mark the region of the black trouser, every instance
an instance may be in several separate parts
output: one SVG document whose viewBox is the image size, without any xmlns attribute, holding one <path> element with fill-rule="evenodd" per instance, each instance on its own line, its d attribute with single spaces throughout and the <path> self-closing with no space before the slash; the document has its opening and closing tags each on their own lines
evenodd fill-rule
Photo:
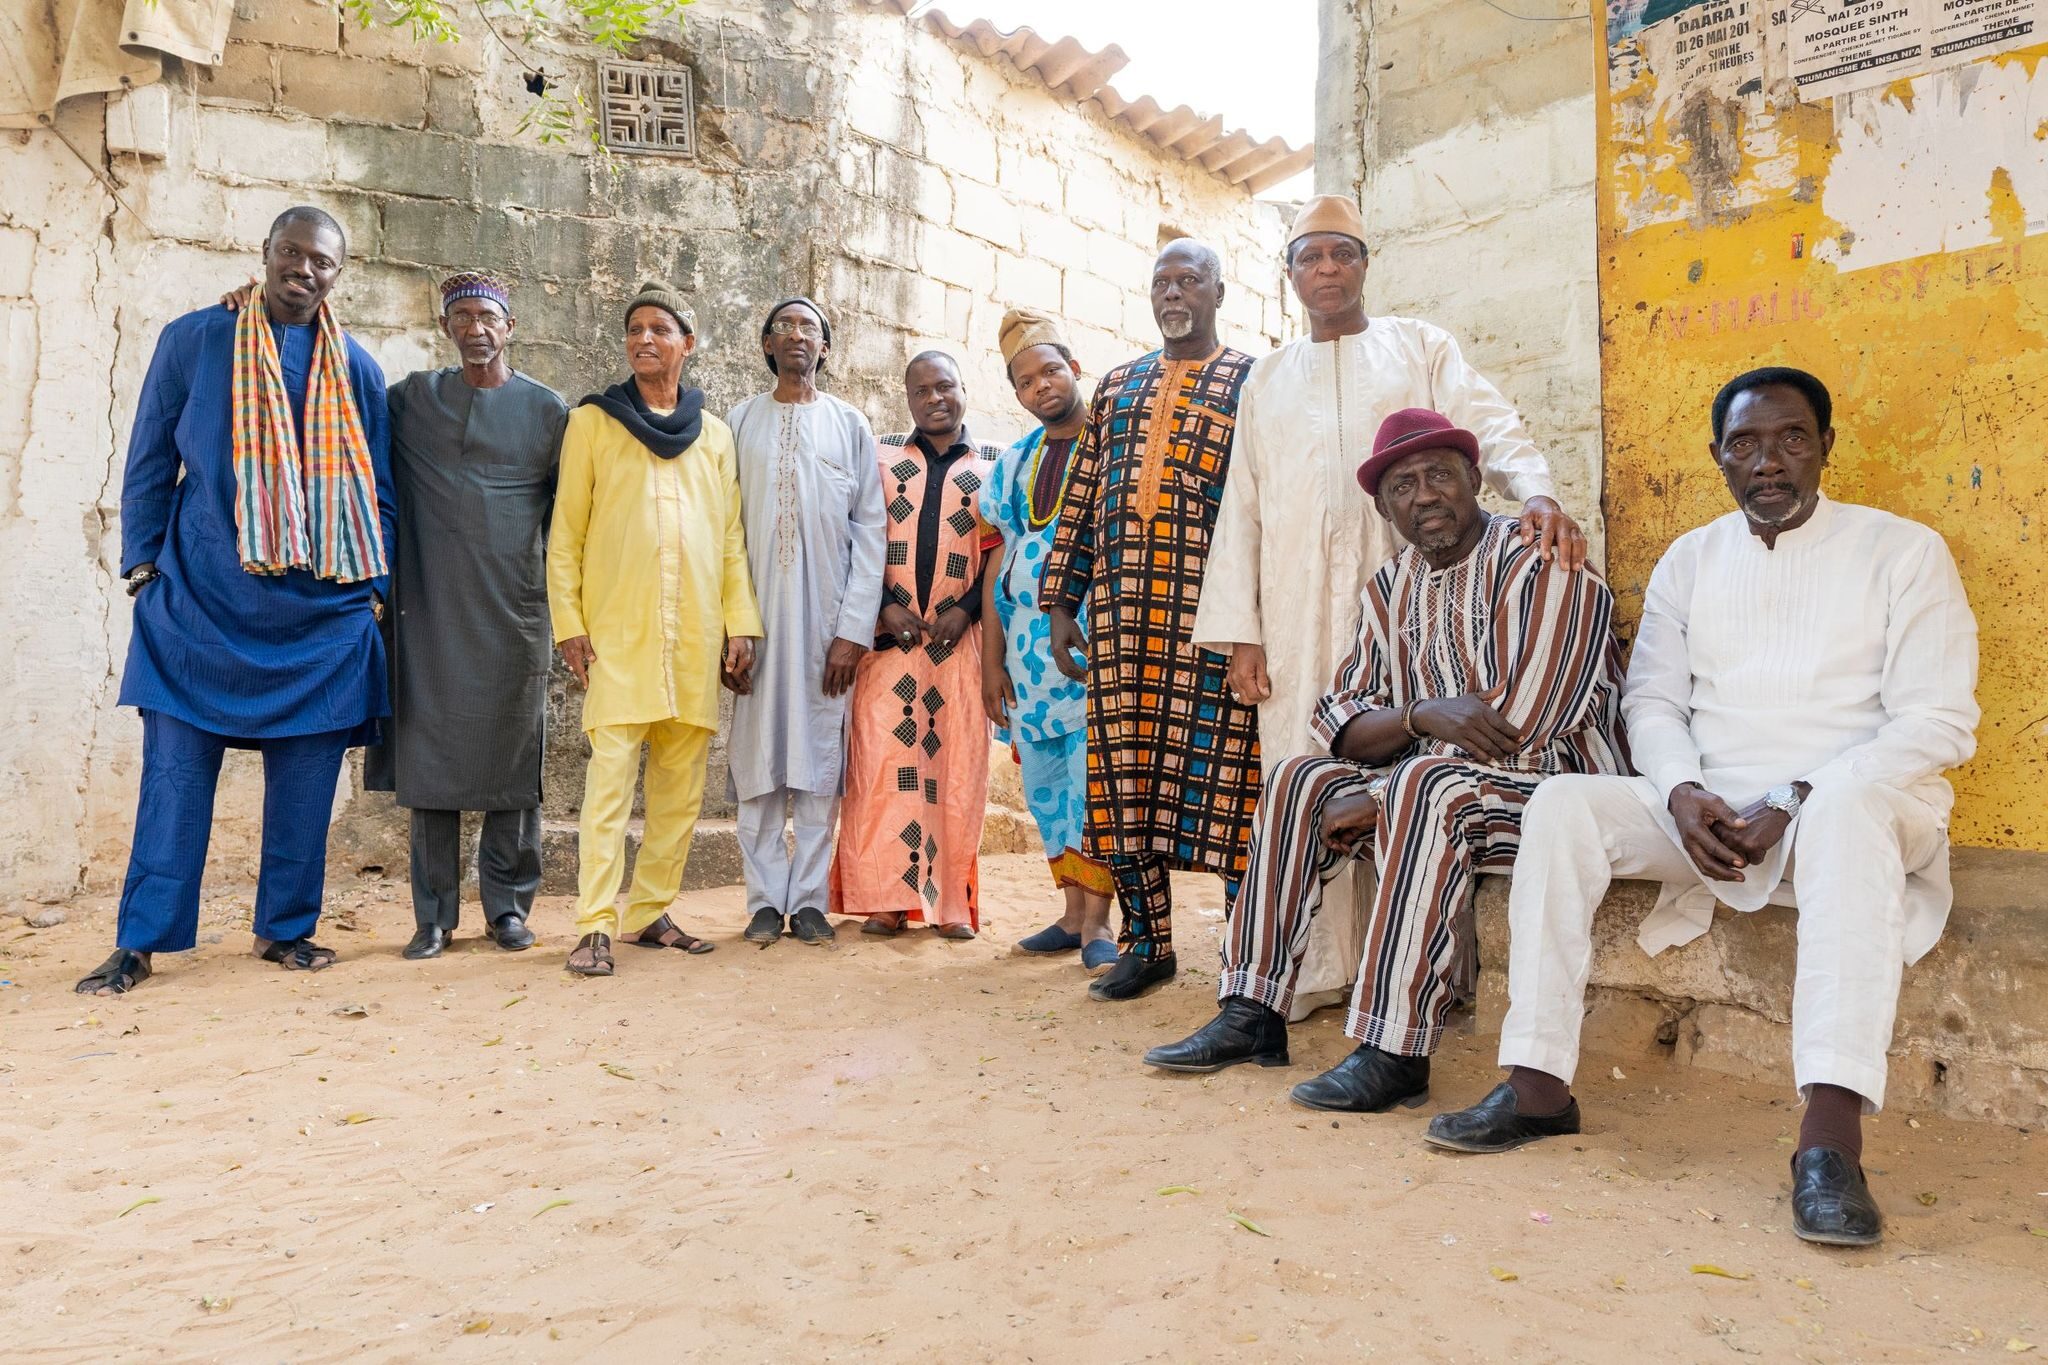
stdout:
<svg viewBox="0 0 2048 1365">
<path fill-rule="evenodd" d="M 493 923 L 508 915 L 525 921 L 541 881 L 541 818 L 539 808 L 484 812 L 478 855 L 480 892 L 485 919 Z M 416 923 L 421 927 L 436 925 L 451 933 L 458 925 L 461 879 L 461 811 L 416 809 L 411 811 L 410 868 Z"/>
</svg>

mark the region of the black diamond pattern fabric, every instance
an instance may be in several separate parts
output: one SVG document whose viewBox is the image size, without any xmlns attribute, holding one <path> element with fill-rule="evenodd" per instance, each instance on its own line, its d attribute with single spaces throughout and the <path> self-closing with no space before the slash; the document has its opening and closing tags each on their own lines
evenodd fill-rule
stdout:
<svg viewBox="0 0 2048 1365">
<path fill-rule="evenodd" d="M 897 788 L 900 792 L 913 793 L 919 791 L 919 779 L 917 769 L 913 767 L 899 767 L 896 771 Z"/>
<path fill-rule="evenodd" d="M 926 688 L 922 698 L 925 709 L 930 715 L 934 716 L 941 711 L 946 703 L 945 698 L 935 686 Z"/>
<path fill-rule="evenodd" d="M 906 718 L 889 732 L 905 747 L 909 747 L 916 741 L 917 733 L 917 727 L 913 721 Z"/>
<path fill-rule="evenodd" d="M 945 576 L 951 579 L 964 580 L 967 576 L 968 561 L 965 555 L 957 553 L 949 553 L 945 565 Z"/>
<path fill-rule="evenodd" d="M 917 696 L 917 687 L 915 679 L 905 673 L 891 688 L 892 693 L 903 703 L 908 704 L 914 701 Z"/>
<path fill-rule="evenodd" d="M 947 520 L 948 525 L 959 535 L 966 536 L 972 533 L 977 525 L 977 519 L 971 511 L 963 508 L 955 511 Z"/>
<path fill-rule="evenodd" d="M 889 467 L 889 472 L 898 481 L 906 481 L 919 472 L 920 465 L 917 461 L 906 458 Z"/>
<path fill-rule="evenodd" d="M 889 541 L 886 548 L 886 560 L 889 565 L 901 566 L 909 564 L 909 544 L 904 541 Z"/>
<path fill-rule="evenodd" d="M 914 511 L 914 505 L 906 498 L 899 495 L 888 504 L 887 510 L 892 521 L 900 523 L 906 520 Z"/>
<path fill-rule="evenodd" d="M 935 758 L 943 744 L 935 733 L 927 731 L 921 745 L 928 758 Z"/>
<path fill-rule="evenodd" d="M 914 853 L 925 840 L 921 823 L 914 821 L 902 831 L 899 836 Z"/>
</svg>

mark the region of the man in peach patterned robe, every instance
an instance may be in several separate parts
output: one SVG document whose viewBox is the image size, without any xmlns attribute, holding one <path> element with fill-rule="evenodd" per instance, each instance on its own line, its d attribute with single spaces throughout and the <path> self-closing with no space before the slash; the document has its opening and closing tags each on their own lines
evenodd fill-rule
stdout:
<svg viewBox="0 0 2048 1365">
<path fill-rule="evenodd" d="M 1000 447 L 971 442 L 964 427 L 965 400 L 957 365 L 943 353 L 926 352 L 911 360 L 904 382 L 915 431 L 881 437 L 881 474 L 887 526 L 883 595 L 874 648 L 858 665 L 849 713 L 850 735 L 840 836 L 832 874 L 834 910 L 867 918 L 863 933 L 895 934 L 909 921 L 929 923 L 943 938 L 974 938 L 979 926 L 978 854 L 986 802 L 990 740 L 981 701 L 981 614 L 983 569 L 1001 538 L 978 516 L 978 496 Z"/>
</svg>

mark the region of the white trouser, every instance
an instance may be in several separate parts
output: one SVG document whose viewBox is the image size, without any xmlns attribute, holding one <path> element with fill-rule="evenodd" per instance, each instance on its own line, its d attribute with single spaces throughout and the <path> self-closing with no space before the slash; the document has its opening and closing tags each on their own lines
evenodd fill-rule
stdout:
<svg viewBox="0 0 2048 1365">
<path fill-rule="evenodd" d="M 828 908 L 832 837 L 840 801 L 837 794 L 818 794 L 781 788 L 772 792 L 738 802 L 737 826 L 748 896 L 746 905 L 750 914 L 769 907 L 787 916 L 807 907 L 823 912 Z M 793 859 L 785 835 L 785 825 L 793 826 L 795 851 Z"/>
<path fill-rule="evenodd" d="M 1802 1096 L 1814 1083 L 1840 1086 L 1864 1096 L 1869 1111 L 1881 1108 L 1904 955 L 1906 877 L 1943 854 L 1946 836 L 1934 809 L 1889 786 L 1848 783 L 1815 790 L 1789 832 L 1791 901 L 1797 908 L 1797 955 L 1792 1010 L 1794 1073 Z M 1527 806 L 1510 895 L 1510 1004 L 1503 1025 L 1499 1063 L 1542 1071 L 1570 1082 L 1575 1072 L 1592 952 L 1591 921 L 1613 877 L 1684 883 L 1700 876 L 1646 806 L 1647 779 L 1567 774 L 1543 782 Z"/>
</svg>

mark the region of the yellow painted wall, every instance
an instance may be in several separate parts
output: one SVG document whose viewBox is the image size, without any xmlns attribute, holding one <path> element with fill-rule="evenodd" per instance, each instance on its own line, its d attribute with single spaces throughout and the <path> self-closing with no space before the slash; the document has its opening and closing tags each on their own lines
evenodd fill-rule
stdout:
<svg viewBox="0 0 2048 1365">
<path fill-rule="evenodd" d="M 1883 507 L 1937 528 L 1953 550 L 1981 626 L 1981 723 L 1977 758 L 1957 775 L 1956 841 L 1970 845 L 2048 850 L 2048 500 L 2048 194 L 2048 76 L 2035 77 L 2044 46 L 1833 101 L 1801 103 L 1755 91 L 1661 91 L 1634 38 L 1599 39 L 1599 225 L 1606 512 L 1610 574 L 1632 623 L 1651 569 L 1671 539 L 1732 507 L 1708 452 L 1710 397 L 1729 376 L 1762 364 L 1792 364 L 1818 373 L 1835 393 L 1838 440 L 1826 488 L 1831 497 Z"/>
</svg>

